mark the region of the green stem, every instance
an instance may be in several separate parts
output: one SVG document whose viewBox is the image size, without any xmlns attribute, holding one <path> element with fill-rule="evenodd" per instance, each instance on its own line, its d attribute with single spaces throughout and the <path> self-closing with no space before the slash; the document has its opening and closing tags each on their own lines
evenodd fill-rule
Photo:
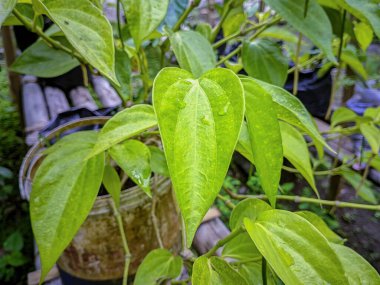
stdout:
<svg viewBox="0 0 380 285">
<path fill-rule="evenodd" d="M 235 208 L 235 206 L 230 200 L 219 194 L 218 194 L 217 198 L 223 201 L 228 208 L 233 209 Z"/>
<path fill-rule="evenodd" d="M 300 64 L 298 64 L 298 69 L 300 69 L 306 66 L 307 66 L 315 61 L 319 60 L 319 59 L 323 58 L 323 54 L 319 54 L 317 55 L 316 55 L 312 57 L 308 60 Z M 297 67 L 296 65 L 294 66 L 288 70 L 288 74 L 289 74 L 295 71 Z"/>
<path fill-rule="evenodd" d="M 125 255 L 125 262 L 122 285 L 127 285 L 128 274 L 131 257 L 131 253 L 130 253 L 126 237 L 122 220 L 119 210 L 117 209 L 115 204 L 113 200 L 111 200 L 111 204 L 113 209 L 114 215 L 116 219 L 121 237 Z"/>
<path fill-rule="evenodd" d="M 81 69 L 83 78 L 83 83 L 85 87 L 88 87 L 88 83 L 89 83 L 88 79 L 88 75 L 86 65 L 84 64 L 80 64 Z"/>
<path fill-rule="evenodd" d="M 298 92 L 299 74 L 299 60 L 301 47 L 302 41 L 302 33 L 299 33 L 295 57 L 295 68 L 294 72 L 293 89 L 293 95 L 295 95 L 296 96 Z"/>
<path fill-rule="evenodd" d="M 263 256 L 262 259 L 262 279 L 263 285 L 267 285 L 267 265 L 266 260 Z"/>
<path fill-rule="evenodd" d="M 346 164 L 335 167 L 331 169 L 323 171 L 315 171 L 314 170 L 313 175 L 319 176 L 330 175 L 336 173 L 340 170 L 345 167 L 350 166 L 350 164 Z M 283 165 L 282 168 L 284 170 L 288 172 L 295 173 L 300 173 L 297 169 Z"/>
<path fill-rule="evenodd" d="M 241 51 L 242 47 L 241 45 L 238 47 L 233 51 L 226 56 L 222 58 L 218 61 L 216 65 L 217 65 L 217 66 L 222 64 L 226 61 L 228 60 Z"/>
<path fill-rule="evenodd" d="M 225 5 L 225 9 L 220 20 L 213 30 L 212 31 L 210 38 L 210 41 L 213 42 L 214 42 L 219 32 L 222 27 L 222 26 L 228 15 L 231 10 L 231 7 L 232 1 L 228 1 Z"/>
<path fill-rule="evenodd" d="M 282 200 L 291 201 L 297 203 L 303 203 L 303 202 L 316 204 L 323 205 L 333 206 L 343 208 L 352 208 L 368 210 L 379 211 L 380 209 L 380 205 L 371 205 L 338 201 L 322 200 L 320 199 L 288 195 L 277 195 L 276 198 L 278 200 Z M 236 194 L 232 192 L 228 189 L 225 189 L 228 194 L 234 199 L 239 200 L 243 200 L 249 198 L 254 198 L 259 199 L 268 200 L 267 195 L 246 195 Z"/>
<path fill-rule="evenodd" d="M 209 258 L 210 257 L 215 254 L 215 253 L 219 248 L 223 246 L 228 242 L 237 236 L 245 231 L 246 230 L 242 227 L 238 227 L 238 228 L 234 230 L 228 235 L 224 238 L 218 241 L 215 246 L 211 248 L 208 252 L 204 254 L 204 256 Z"/>
<path fill-rule="evenodd" d="M 187 18 L 188 16 L 192 11 L 195 8 L 199 5 L 200 1 L 193 1 L 195 0 L 191 1 L 189 6 L 186 9 L 179 19 L 175 24 L 173 27 L 173 32 L 175 32 L 179 30 L 182 24 Z"/>
<path fill-rule="evenodd" d="M 360 193 L 359 192 L 363 186 L 369 173 L 370 165 L 372 161 L 376 156 L 376 154 L 372 154 L 369 158 L 368 160 L 364 171 L 359 185 L 357 189 L 356 188 L 356 193 Z"/>
</svg>

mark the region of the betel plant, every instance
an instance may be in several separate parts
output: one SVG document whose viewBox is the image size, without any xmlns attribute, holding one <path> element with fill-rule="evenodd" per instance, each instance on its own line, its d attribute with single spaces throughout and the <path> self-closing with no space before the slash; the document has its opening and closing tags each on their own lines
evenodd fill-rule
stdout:
<svg viewBox="0 0 380 285">
<path fill-rule="evenodd" d="M 30 206 L 33 230 L 41 253 L 42 267 L 41 282 L 73 237 L 90 210 L 102 181 L 109 181 L 109 176 L 104 170 L 105 156 L 139 136 L 157 135 L 153 128 L 158 127 L 170 176 L 183 220 L 183 260 L 164 249 L 153 250 L 145 259 L 136 275 L 135 284 L 151 284 L 179 277 L 183 263 L 192 277 L 185 280 L 171 280 L 172 283 L 215 284 L 302 284 L 375 284 L 380 282 L 378 273 L 359 255 L 343 245 L 343 240 L 328 229 L 319 217 L 307 212 L 295 213 L 276 209 L 279 183 L 284 156 L 302 174 L 318 195 L 304 135 L 311 137 L 320 157 L 328 146 L 316 127 L 314 121 L 300 101 L 282 88 L 289 72 L 295 72 L 294 89 L 297 89 L 297 75 L 300 68 L 321 59 L 342 68 L 343 31 L 335 38 L 330 21 L 322 5 L 334 10 L 345 23 L 348 13 L 356 17 L 362 26 L 379 34 L 378 4 L 374 1 L 341 0 L 332 5 L 326 1 L 304 0 L 289 1 L 265 0 L 270 7 L 254 16 L 244 12 L 244 1 L 227 1 L 219 7 L 220 21 L 213 27 L 207 24 L 199 24 L 194 31 L 180 30 L 191 12 L 200 5 L 200 1 L 158 1 L 118 0 L 124 9 L 127 24 L 119 17 L 112 27 L 102 14 L 99 1 L 79 0 L 37 0 L 29 1 L 1 0 L 2 11 L 0 20 L 6 24 L 21 24 L 39 35 L 40 39 L 20 56 L 13 66 L 15 71 L 49 77 L 51 67 L 56 75 L 78 65 L 103 75 L 111 81 L 127 105 L 145 101 L 152 95 L 153 106 L 141 104 L 125 109 L 111 119 L 99 133 L 81 133 L 68 136 L 49 149 L 34 182 Z M 201 220 L 218 195 L 235 149 L 247 157 L 256 167 L 268 203 L 257 199 L 245 199 L 234 208 L 230 220 L 231 234 L 217 243 L 208 253 L 196 258 L 186 254 Z M 311 202 L 336 206 L 379 210 L 379 206 L 329 201 L 307 198 Z M 288 71 L 288 61 L 277 42 L 280 34 L 282 41 L 294 42 L 287 51 L 296 64 Z M 302 59 L 301 51 L 311 43 L 317 47 L 317 57 L 308 51 Z M 236 48 L 216 61 L 215 50 L 222 53 L 225 45 Z M 44 32 L 42 16 L 49 18 L 55 24 Z M 214 253 L 224 245 L 222 256 L 217 258 Z M 131 87 L 131 77 L 141 83 Z M 243 68 L 249 75 L 236 75 Z M 65 167 L 59 166 L 59 160 L 66 160 Z M 358 42 L 363 42 L 363 33 L 359 33 Z M 216 40 L 222 29 L 224 38 Z M 131 76 L 131 66 L 138 73 Z M 295 41 L 293 30 L 299 31 Z M 223 65 L 228 68 L 214 68 Z"/>
</svg>

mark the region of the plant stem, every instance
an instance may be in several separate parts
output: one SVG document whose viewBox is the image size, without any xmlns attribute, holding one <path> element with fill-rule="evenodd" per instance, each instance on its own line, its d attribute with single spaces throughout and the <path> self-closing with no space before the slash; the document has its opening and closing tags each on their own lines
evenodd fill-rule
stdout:
<svg viewBox="0 0 380 285">
<path fill-rule="evenodd" d="M 204 256 L 209 258 L 210 257 L 215 254 L 215 253 L 220 247 L 224 246 L 224 245 L 235 237 L 244 232 L 246 230 L 242 227 L 239 227 L 234 230 L 228 235 L 224 238 L 218 241 L 215 246 L 211 248 L 208 252 L 204 254 Z"/>
<path fill-rule="evenodd" d="M 88 87 L 88 83 L 89 83 L 88 79 L 88 75 L 86 65 L 84 64 L 80 64 L 81 69 L 83 78 L 83 83 L 85 87 Z"/>
<path fill-rule="evenodd" d="M 190 1 L 190 4 L 186 9 L 179 19 L 175 24 L 173 27 L 173 32 L 175 32 L 179 30 L 182 24 L 187 18 L 188 16 L 192 11 L 195 8 L 199 5 L 200 1 L 196 1 L 192 0 L 194 1 Z M 196 3 L 197 2 L 199 3 Z"/>
<path fill-rule="evenodd" d="M 117 20 L 118 34 L 121 41 L 122 47 L 124 51 L 124 47 L 125 47 L 123 38 L 121 26 L 120 9 L 120 0 L 117 0 L 116 6 Z"/>
<path fill-rule="evenodd" d="M 323 54 L 322 53 L 317 55 L 316 55 L 312 57 L 308 60 L 300 64 L 298 64 L 298 67 L 299 69 L 308 65 L 314 62 L 315 61 L 320 59 L 323 58 Z M 296 65 L 294 66 L 293 67 L 289 69 L 287 73 L 289 74 L 295 71 L 296 69 Z"/>
<path fill-rule="evenodd" d="M 342 168 L 346 166 L 351 166 L 355 161 L 356 160 L 353 160 L 349 163 L 347 163 L 343 165 L 337 166 L 331 169 L 323 171 L 314 171 L 313 174 L 317 176 L 320 176 L 333 174 L 339 172 L 341 169 Z M 295 173 L 301 173 L 297 169 L 283 165 L 282 168 L 284 170 L 288 172 Z"/>
<path fill-rule="evenodd" d="M 283 200 L 292 201 L 296 203 L 300 203 L 304 202 L 309 203 L 339 207 L 344 208 L 354 208 L 359 209 L 379 211 L 380 209 L 380 205 L 371 205 L 355 203 L 346 202 L 340 201 L 322 200 L 320 199 L 288 195 L 277 195 L 276 198 L 278 200 Z M 228 189 L 225 189 L 228 194 L 234 199 L 239 200 L 243 200 L 249 198 L 255 198 L 259 199 L 268 200 L 267 195 L 248 195 L 236 194 L 232 192 Z"/>
<path fill-rule="evenodd" d="M 127 285 L 128 274 L 130 261 L 131 259 L 131 253 L 130 253 L 126 237 L 122 220 L 119 210 L 117 208 L 112 198 L 111 200 L 111 204 L 113 209 L 114 215 L 116 219 L 121 237 L 125 255 L 125 262 L 122 285 Z"/>
<path fill-rule="evenodd" d="M 222 58 L 218 61 L 216 65 L 217 65 L 217 66 L 222 64 L 226 61 L 233 57 L 233 56 L 237 54 L 241 51 L 242 47 L 241 45 L 238 47 L 226 56 Z"/>
<path fill-rule="evenodd" d="M 301 47 L 302 41 L 302 37 L 303 37 L 302 33 L 299 33 L 295 57 L 295 68 L 294 72 L 293 89 L 293 95 L 295 95 L 296 96 L 298 92 L 299 74 L 299 60 Z"/>
<path fill-rule="evenodd" d="M 87 62 L 78 52 L 74 51 L 63 45 L 58 41 L 57 41 L 50 37 L 45 34 L 42 29 L 37 26 L 36 26 L 34 30 L 35 33 L 39 36 L 50 46 L 56 49 L 59 49 L 73 56 L 78 59 L 81 63 L 86 64 Z M 26 19 L 16 8 L 12 12 L 15 16 L 28 30 L 33 31 L 33 24 Z"/>
<path fill-rule="evenodd" d="M 219 194 L 218 194 L 217 198 L 223 201 L 228 208 L 233 209 L 235 208 L 235 206 L 230 200 Z"/>
<path fill-rule="evenodd" d="M 263 256 L 262 258 L 262 279 L 263 285 L 267 285 L 267 275 L 266 270 L 267 272 L 267 265 L 266 260 Z"/>
<path fill-rule="evenodd" d="M 231 9 L 231 7 L 232 1 L 228 1 L 225 5 L 225 9 L 220 20 L 213 30 L 212 31 L 210 38 L 210 41 L 213 42 L 214 42 L 221 28 Z"/>
<path fill-rule="evenodd" d="M 338 84 L 341 73 L 342 68 L 341 55 L 343 47 L 343 39 L 344 33 L 345 21 L 347 12 L 344 8 L 342 19 L 341 31 L 340 36 L 340 41 L 339 46 L 337 59 L 338 61 L 338 66 L 336 75 L 334 79 L 333 85 L 331 91 L 330 99 L 328 108 L 325 117 L 326 120 L 329 120 L 332 112 L 332 106 L 334 102 L 338 87 Z"/>
<path fill-rule="evenodd" d="M 376 154 L 372 154 L 369 158 L 367 162 L 366 166 L 364 170 L 363 175 L 357 189 L 356 188 L 356 193 L 360 193 L 359 192 L 363 186 L 365 182 L 369 172 L 371 162 L 376 156 Z"/>
</svg>

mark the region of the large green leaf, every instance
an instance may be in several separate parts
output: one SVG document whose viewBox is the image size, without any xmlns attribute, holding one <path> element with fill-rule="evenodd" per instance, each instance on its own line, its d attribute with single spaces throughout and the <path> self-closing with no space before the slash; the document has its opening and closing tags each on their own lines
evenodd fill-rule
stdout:
<svg viewBox="0 0 380 285">
<path fill-rule="evenodd" d="M 170 36 L 170 41 L 180 67 L 189 71 L 197 78 L 207 71 L 215 67 L 216 63 L 215 55 L 211 46 L 209 42 L 200 34 L 196 32 L 192 31 L 180 31 L 175 33 Z"/>
<path fill-rule="evenodd" d="M 114 201 L 116 208 L 119 208 L 120 204 L 121 183 L 120 178 L 116 170 L 110 165 L 106 165 L 104 168 L 103 179 L 103 184 L 109 194 L 110 194 Z"/>
<path fill-rule="evenodd" d="M 0 26 L 2 25 L 4 21 L 12 11 L 15 6 L 17 2 L 17 0 L 0 0 Z"/>
<path fill-rule="evenodd" d="M 248 285 L 248 284 L 244 277 L 231 267 L 227 262 L 220 258 L 214 257 L 209 258 L 202 256 L 195 260 L 193 267 L 192 280 L 192 285 L 233 285 Z"/>
<path fill-rule="evenodd" d="M 308 0 L 308 7 L 306 17 L 304 16 L 305 0 L 294 0 L 290 1 L 276 0 L 263 0 L 275 10 L 291 25 L 297 30 L 306 36 L 318 47 L 324 52 L 330 61 L 336 62 L 332 49 L 332 28 L 328 17 L 316 0 Z"/>
<path fill-rule="evenodd" d="M 266 39 L 257 39 L 251 42 L 244 42 L 242 52 L 243 65 L 246 72 L 251 76 L 257 79 L 279 86 L 284 86 L 287 76 L 288 66 L 288 62 L 286 58 L 282 53 L 281 48 L 273 41 Z"/>
<path fill-rule="evenodd" d="M 114 69 L 114 46 L 112 28 L 109 22 L 99 9 L 87 0 L 46 0 L 42 2 L 46 8 L 45 12 L 61 29 L 71 44 L 83 57 L 91 65 L 101 73 L 117 85 L 117 81 Z"/>
<path fill-rule="evenodd" d="M 361 256 L 353 250 L 345 246 L 337 244 L 331 243 L 330 245 L 335 252 L 344 268 L 348 280 L 348 284 L 353 285 L 361 285 L 380 284 L 380 277 L 378 272 Z"/>
<path fill-rule="evenodd" d="M 161 284 L 161 282 L 167 279 L 171 279 L 175 278 L 179 276 L 181 272 L 183 263 L 181 257 L 177 256 L 173 256 L 172 253 L 165 249 L 156 249 L 148 253 L 139 267 L 137 271 L 136 276 L 134 282 L 135 285 L 150 285 Z"/>
<path fill-rule="evenodd" d="M 46 78 L 55 77 L 63 74 L 69 71 L 75 67 L 79 65 L 78 60 L 65 52 L 53 48 L 48 46 L 45 41 L 39 40 L 25 50 L 15 61 L 11 66 L 11 70 L 18 73 L 34 75 L 39 77 Z M 56 40 L 60 40 L 57 37 Z"/>
<path fill-rule="evenodd" d="M 297 129 L 290 125 L 286 123 L 280 122 L 280 126 L 282 139 L 282 144 L 284 155 L 291 163 L 301 174 L 306 180 L 315 192 L 318 197 L 319 195 L 317 188 L 316 188 L 314 179 L 313 172 L 310 160 L 310 156 L 306 142 L 303 136 Z"/>
<path fill-rule="evenodd" d="M 253 159 L 262 184 L 263 189 L 271 204 L 275 207 L 276 196 L 281 175 L 281 169 L 283 161 L 283 155 L 281 135 L 274 102 L 271 95 L 259 86 L 256 81 L 252 81 L 242 80 L 245 92 L 246 104 L 246 110 L 245 114 L 248 125 L 248 129 L 252 150 Z"/>
<path fill-rule="evenodd" d="M 272 100 L 276 103 L 275 108 L 278 118 L 291 124 L 295 126 L 301 130 L 305 132 L 312 137 L 314 141 L 317 146 L 324 146 L 328 148 L 333 151 L 327 144 L 322 137 L 319 132 L 313 119 L 299 99 L 291 94 L 285 90 L 279 87 L 251 78 L 243 77 L 241 80 L 244 87 L 251 85 L 258 85 L 264 90 L 272 96 Z M 319 149 L 320 156 L 324 150 Z"/>
<path fill-rule="evenodd" d="M 312 212 L 306 211 L 300 211 L 295 213 L 299 215 L 310 222 L 310 223 L 322 233 L 328 241 L 339 244 L 343 244 L 344 240 L 329 228 L 323 220 L 323 219 L 319 217 L 319 216 Z"/>
<path fill-rule="evenodd" d="M 262 213 L 255 222 L 248 219 L 244 221 L 247 230 L 252 239 L 259 250 L 276 273 L 285 284 L 347 284 L 348 282 L 338 258 L 326 239 L 318 230 L 305 219 L 294 213 L 281 210 L 270 210 Z"/>
<path fill-rule="evenodd" d="M 231 214 L 229 223 L 231 231 L 244 224 L 243 223 L 245 218 L 249 218 L 250 220 L 255 221 L 258 216 L 264 211 L 273 209 L 270 205 L 263 201 L 259 199 L 252 198 L 248 198 L 238 203 L 236 207 L 233 210 Z"/>
<path fill-rule="evenodd" d="M 153 88 L 153 102 L 157 117 L 169 170 L 178 202 L 185 222 L 188 245 L 190 246 L 195 232 L 207 210 L 212 204 L 223 183 L 239 134 L 241 125 L 243 120 L 244 106 L 243 89 L 239 79 L 232 71 L 225 69 L 214 69 L 204 74 L 198 79 L 194 79 L 189 72 L 176 68 L 165 68 L 157 75 Z"/>
<path fill-rule="evenodd" d="M 363 135 L 368 142 L 371 147 L 372 151 L 372 153 L 377 155 L 379 153 L 380 147 L 380 130 L 372 123 L 363 123 L 365 124 L 360 124 L 360 130 Z"/>
<path fill-rule="evenodd" d="M 110 147 L 136 135 L 144 131 L 157 125 L 157 122 L 154 110 L 150 105 L 142 104 L 127 108 L 113 116 L 104 126 L 100 132 L 98 140 L 95 146 L 93 152 L 88 156 L 90 157 L 110 148 Z"/>
<path fill-rule="evenodd" d="M 109 153 L 116 162 L 131 179 L 145 192 L 151 197 L 150 182 L 151 171 L 150 160 L 151 157 L 149 148 L 143 143 L 139 141 L 135 140 L 128 140 L 124 142 L 114 146 L 110 148 Z"/>
<path fill-rule="evenodd" d="M 63 138 L 46 151 L 47 156 L 39 167 L 35 177 L 31 194 L 30 205 L 30 212 L 33 231 L 39 250 L 42 264 L 41 279 L 42 281 L 55 263 L 65 248 L 67 247 L 86 218 L 91 209 L 96 198 L 102 181 L 104 164 L 104 152 L 87 160 L 85 159 L 94 146 L 97 138 L 97 133 L 92 131 L 85 131 L 72 134 Z"/>
<path fill-rule="evenodd" d="M 139 0 L 122 0 L 122 2 L 127 20 L 129 30 L 133 38 L 135 43 L 136 49 L 138 49 L 145 38 L 146 39 L 156 29 L 165 17 L 168 8 L 169 0 L 145 0 L 143 1 Z"/>
</svg>

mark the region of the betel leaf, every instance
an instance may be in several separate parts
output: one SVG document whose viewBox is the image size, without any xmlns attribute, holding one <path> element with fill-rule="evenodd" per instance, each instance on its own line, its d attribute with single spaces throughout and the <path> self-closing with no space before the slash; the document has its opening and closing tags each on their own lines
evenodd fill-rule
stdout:
<svg viewBox="0 0 380 285">
<path fill-rule="evenodd" d="M 243 225 L 244 219 L 244 218 L 248 218 L 253 221 L 255 221 L 258 216 L 264 211 L 273 209 L 270 205 L 263 201 L 259 199 L 252 198 L 248 198 L 238 203 L 231 213 L 229 224 L 231 230 L 233 230 L 242 225 Z"/>
<path fill-rule="evenodd" d="M 152 172 L 157 173 L 164 176 L 169 176 L 169 172 L 164 152 L 159 148 L 155 146 L 149 146 L 149 149 L 151 153 L 151 166 Z"/>
<path fill-rule="evenodd" d="M 150 152 L 147 146 L 143 143 L 139 141 L 135 140 L 128 140 L 110 148 L 109 153 L 112 158 L 123 170 L 147 195 L 151 197 L 150 180 L 151 173 L 150 158 Z"/>
<path fill-rule="evenodd" d="M 340 173 L 349 184 L 354 187 L 354 189 L 359 190 L 357 193 L 363 200 L 373 204 L 377 204 L 377 199 L 374 192 L 374 186 L 370 181 L 366 179 L 362 185 L 362 176 L 358 173 L 348 168 L 345 169 L 343 169 Z"/>
<path fill-rule="evenodd" d="M 272 96 L 272 100 L 276 103 L 275 106 L 277 113 L 278 118 L 290 124 L 295 126 L 301 130 L 307 133 L 314 141 L 317 146 L 324 146 L 333 151 L 327 144 L 322 137 L 319 132 L 313 119 L 307 110 L 299 99 L 285 90 L 279 87 L 251 78 L 244 77 L 240 79 L 242 80 L 244 86 L 253 84 L 257 84 L 268 93 Z M 320 156 L 323 154 L 323 148 L 318 148 Z"/>
<path fill-rule="evenodd" d="M 248 284 L 262 285 L 263 284 L 262 277 L 262 264 L 261 260 L 257 262 L 245 262 L 237 265 L 237 270 L 248 282 Z M 270 285 L 276 285 L 283 284 L 272 272 L 269 267 L 268 265 L 267 267 L 266 278 L 266 283 L 264 284 Z"/>
<path fill-rule="evenodd" d="M 20 251 L 23 249 L 24 245 L 24 241 L 22 236 L 20 232 L 18 231 L 16 231 L 9 235 L 3 243 L 3 249 L 7 252 Z"/>
<path fill-rule="evenodd" d="M 283 155 L 281 135 L 274 102 L 271 95 L 267 92 L 255 81 L 242 80 L 245 92 L 246 106 L 245 116 L 247 120 L 248 130 L 252 151 L 253 159 L 262 184 L 263 189 L 269 200 L 272 206 L 275 206 L 276 196 L 281 175 L 281 169 L 283 161 Z"/>
<path fill-rule="evenodd" d="M 136 276 L 134 282 L 135 285 L 154 285 L 160 283 L 165 280 L 175 278 L 179 276 L 181 272 L 183 263 L 182 259 L 178 256 L 174 256 L 172 253 L 165 249 L 156 249 L 149 252 L 139 267 L 137 271 Z"/>
<path fill-rule="evenodd" d="M 0 25 L 1 27 L 3 23 L 10 13 L 11 13 L 17 2 L 17 0 L 0 0 Z"/>
<path fill-rule="evenodd" d="M 154 110 L 150 105 L 141 104 L 139 105 L 135 105 L 122 111 L 118 113 L 109 120 L 107 122 L 99 133 L 99 137 L 97 142 L 92 152 L 89 156 L 90 157 L 110 148 L 114 145 L 119 143 L 157 125 L 157 122 Z"/>
<path fill-rule="evenodd" d="M 128 23 L 128 27 L 134 41 L 137 51 L 143 41 L 143 40 L 147 38 L 151 33 L 155 31 L 165 17 L 168 8 L 169 0 L 143 0 L 145 1 L 137 0 L 122 0 L 122 2 L 127 20 Z"/>
<path fill-rule="evenodd" d="M 329 228 L 323 220 L 323 219 L 319 217 L 319 216 L 312 212 L 306 211 L 301 211 L 297 212 L 294 212 L 299 215 L 308 221 L 317 229 L 321 232 L 328 241 L 339 244 L 343 244 L 344 240 Z"/>
<path fill-rule="evenodd" d="M 372 118 L 374 121 L 379 121 L 380 119 L 380 107 L 375 107 L 377 108 L 371 107 L 369 108 L 367 108 L 364 113 L 364 116 Z M 376 122 L 378 123 L 380 122 Z"/>
<path fill-rule="evenodd" d="M 210 43 L 200 34 L 196 32 L 192 31 L 180 31 L 175 33 L 170 36 L 170 40 L 174 53 L 181 68 L 185 69 L 193 74 L 197 78 L 201 76 L 205 72 L 214 68 L 216 64 L 216 58 L 213 50 Z"/>
<path fill-rule="evenodd" d="M 288 65 L 288 61 L 282 53 L 281 49 L 276 42 L 266 39 L 257 39 L 251 42 L 244 42 L 242 52 L 243 65 L 246 72 L 251 76 L 257 79 L 279 86 L 284 86 L 287 77 Z"/>
<path fill-rule="evenodd" d="M 69 135 L 63 138 L 46 151 L 47 155 L 38 169 L 33 184 L 30 201 L 30 212 L 33 231 L 39 250 L 42 264 L 41 275 L 41 282 L 53 266 L 63 251 L 69 244 L 88 215 L 96 199 L 102 181 L 104 165 L 104 153 L 100 153 L 90 159 L 85 159 L 92 150 L 97 139 L 97 133 L 93 131 L 84 131 Z"/>
<path fill-rule="evenodd" d="M 11 67 L 11 70 L 18 73 L 33 75 L 40 77 L 45 78 L 55 77 L 63 74 L 69 71 L 75 67 L 79 65 L 79 61 L 75 58 L 63 51 L 59 50 L 53 48 L 48 46 L 45 41 L 39 40 L 27 48 L 14 62 Z"/>
<path fill-rule="evenodd" d="M 236 259 L 240 261 L 261 261 L 262 257 L 261 253 L 258 250 L 250 237 L 248 233 L 244 232 L 235 237 L 224 245 L 222 255 L 223 258 L 231 258 Z"/>
<path fill-rule="evenodd" d="M 346 122 L 354 122 L 358 116 L 356 113 L 349 109 L 345 107 L 341 107 L 337 109 L 336 109 L 333 114 L 331 118 L 331 127 L 334 127 L 341 123 Z"/>
<path fill-rule="evenodd" d="M 164 68 L 156 77 L 153 87 L 153 104 L 156 112 L 169 170 L 176 195 L 185 223 L 188 246 L 190 246 L 197 228 L 206 212 L 212 204 L 224 181 L 239 134 L 244 112 L 244 106 L 243 89 L 239 79 L 232 71 L 225 69 L 213 69 L 204 74 L 197 80 L 188 72 L 177 68 Z"/>
<path fill-rule="evenodd" d="M 309 0 L 306 17 L 304 11 L 306 0 L 294 0 L 290 1 L 274 0 L 263 0 L 276 11 L 292 26 L 307 37 L 318 47 L 324 52 L 329 60 L 333 62 L 337 62 L 333 54 L 332 45 L 332 28 L 328 17 L 321 6 L 320 6 L 316 0 Z"/>
<path fill-rule="evenodd" d="M 330 245 L 335 252 L 339 259 L 345 271 L 348 280 L 348 284 L 353 285 L 361 285 L 380 284 L 380 277 L 378 272 L 361 256 L 353 250 L 348 247 L 342 245 L 331 243 Z"/>
<path fill-rule="evenodd" d="M 355 54 L 355 53 L 350 50 L 343 50 L 342 54 L 341 55 L 341 60 L 352 68 L 352 70 L 356 72 L 358 74 L 365 79 L 367 79 L 368 75 L 362 63 L 359 59 Z"/>
<path fill-rule="evenodd" d="M 222 25 L 223 32 L 223 36 L 226 37 L 234 33 L 239 32 L 242 26 L 245 22 L 247 17 L 245 13 L 244 12 L 243 6 L 241 5 L 230 10 L 225 19 Z"/>
<path fill-rule="evenodd" d="M 374 154 L 378 154 L 380 149 L 380 130 L 372 123 L 363 123 L 365 124 L 360 124 L 360 130 L 363 135 L 368 142 L 371 147 L 373 155 Z"/>
<path fill-rule="evenodd" d="M 107 191 L 111 196 L 115 204 L 116 208 L 119 208 L 120 204 L 120 203 L 121 181 L 117 172 L 111 165 L 107 164 L 104 169 L 103 178 L 103 184 Z"/>
<path fill-rule="evenodd" d="M 188 0 L 170 0 L 166 16 L 163 22 L 163 24 L 168 26 L 171 28 L 175 25 L 183 13 L 186 9 L 188 4 Z"/>
<path fill-rule="evenodd" d="M 85 0 L 46 0 L 42 2 L 46 8 L 45 12 L 61 29 L 71 44 L 81 55 L 86 61 L 115 84 L 118 85 L 114 69 L 114 46 L 112 28 L 107 19 L 98 8 L 89 1 Z"/>
<path fill-rule="evenodd" d="M 295 32 L 288 28 L 290 27 L 282 26 L 271 26 L 263 31 L 263 32 L 259 34 L 258 38 L 264 38 L 266 37 L 287 42 L 293 43 L 297 43 L 298 39 L 298 37 Z"/>
<path fill-rule="evenodd" d="M 115 66 L 116 76 L 120 86 L 113 84 L 113 86 L 121 97 L 122 97 L 124 101 L 131 99 L 132 95 L 131 76 L 132 74 L 131 61 L 126 51 L 119 49 L 115 48 Z"/>
<path fill-rule="evenodd" d="M 241 275 L 234 269 L 225 261 L 221 258 L 215 257 L 208 258 L 203 255 L 195 260 L 193 267 L 192 280 L 192 285 L 206 285 L 204 284 L 213 285 L 248 285 L 248 284 L 244 277 Z"/>
<path fill-rule="evenodd" d="M 284 122 L 280 122 L 280 127 L 282 139 L 282 144 L 284 155 L 290 162 L 300 173 L 306 180 L 315 192 L 318 197 L 319 195 L 318 190 L 317 190 L 314 179 L 313 172 L 310 160 L 310 156 L 306 142 L 303 136 L 297 129 L 290 125 Z"/>
<path fill-rule="evenodd" d="M 251 146 L 249 134 L 248 129 L 246 122 L 243 122 L 240 133 L 237 145 L 236 146 L 236 150 L 253 164 L 254 164 L 253 156 L 252 151 L 252 146 Z"/>
<path fill-rule="evenodd" d="M 364 22 L 359 22 L 361 23 L 355 23 L 354 29 L 354 33 L 357 40 L 361 49 L 365 52 L 371 43 L 373 39 L 373 33 L 372 29 L 369 25 Z"/>
<path fill-rule="evenodd" d="M 347 284 L 348 282 L 338 258 L 326 239 L 318 230 L 305 219 L 294 213 L 282 210 L 269 210 L 262 213 L 255 222 L 248 219 L 244 221 L 246 229 L 259 250 L 276 273 L 285 284 Z"/>
</svg>

